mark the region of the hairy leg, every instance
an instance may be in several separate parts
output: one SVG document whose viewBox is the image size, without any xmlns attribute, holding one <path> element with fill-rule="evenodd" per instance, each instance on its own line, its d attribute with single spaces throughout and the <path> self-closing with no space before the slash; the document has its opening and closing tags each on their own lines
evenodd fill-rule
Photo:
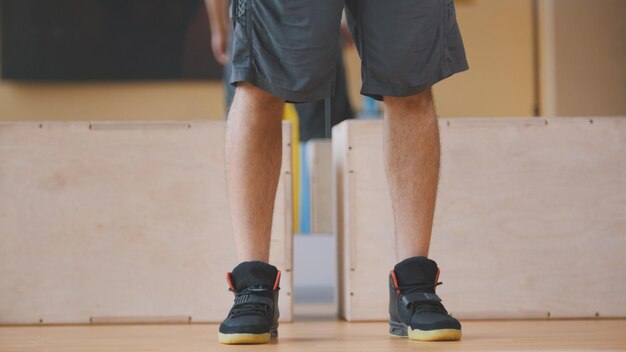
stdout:
<svg viewBox="0 0 626 352">
<path fill-rule="evenodd" d="M 408 97 L 385 97 L 384 136 L 384 158 L 388 184 L 391 196 L 394 217 L 396 241 L 396 254 L 399 261 L 414 256 L 428 256 L 437 190 L 440 161 L 440 148 L 438 124 L 431 91 L 430 89 L 422 93 Z"/>
<path fill-rule="evenodd" d="M 234 100 L 229 113 L 226 134 L 226 170 L 231 217 L 239 262 L 257 260 L 268 263 L 273 209 L 281 164 L 282 142 L 281 120 L 284 102 L 266 92 L 247 83 L 242 83 L 237 86 Z"/>
</svg>

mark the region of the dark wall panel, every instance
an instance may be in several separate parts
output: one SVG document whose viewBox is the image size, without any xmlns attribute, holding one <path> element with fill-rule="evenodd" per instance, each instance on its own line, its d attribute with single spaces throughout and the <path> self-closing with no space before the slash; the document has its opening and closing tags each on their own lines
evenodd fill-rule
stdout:
<svg viewBox="0 0 626 352">
<path fill-rule="evenodd" d="M 2 75 L 3 79 L 24 80 L 62 80 L 71 81 L 94 80 L 164 80 L 187 79 L 220 79 L 222 69 L 215 61 L 211 53 L 210 32 L 206 10 L 201 0 L 0 0 Z"/>
</svg>

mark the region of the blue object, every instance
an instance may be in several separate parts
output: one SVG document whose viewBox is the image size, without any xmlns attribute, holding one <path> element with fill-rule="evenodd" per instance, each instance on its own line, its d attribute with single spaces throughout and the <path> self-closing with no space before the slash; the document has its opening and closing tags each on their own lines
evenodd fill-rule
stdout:
<svg viewBox="0 0 626 352">
<path fill-rule="evenodd" d="M 379 111 L 380 106 L 378 101 L 372 98 L 367 96 L 363 96 L 362 105 L 362 117 L 365 118 L 378 118 L 380 110 Z"/>
<path fill-rule="evenodd" d="M 299 233 L 304 234 L 310 234 L 311 232 L 310 200 L 310 179 L 308 167 L 307 142 L 300 144 L 300 204 L 299 208 L 300 210 Z"/>
</svg>

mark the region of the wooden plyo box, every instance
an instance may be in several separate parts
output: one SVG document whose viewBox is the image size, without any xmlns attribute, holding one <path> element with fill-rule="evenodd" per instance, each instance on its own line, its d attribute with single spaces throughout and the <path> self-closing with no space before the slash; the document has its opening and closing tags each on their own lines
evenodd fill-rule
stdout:
<svg viewBox="0 0 626 352">
<path fill-rule="evenodd" d="M 626 117 L 600 118 L 484 118 L 440 119 L 442 143 L 442 167 L 430 256 L 439 263 L 443 283 L 438 292 L 453 315 L 463 318 L 625 317 L 626 310 Z M 395 263 L 393 221 L 382 157 L 382 121 L 346 121 L 333 129 L 333 142 L 335 227 L 338 238 L 340 316 L 355 321 L 388 319 L 388 273 Z"/>
<path fill-rule="evenodd" d="M 221 121 L 173 122 L 0 122 L 0 324 L 70 323 L 181 322 L 217 322 L 225 318 L 234 296 L 228 291 L 225 276 L 237 263 L 228 206 L 224 158 L 225 123 Z M 284 123 L 282 167 L 273 219 L 271 261 L 282 271 L 280 309 L 282 322 L 292 318 L 292 209 L 290 126 Z"/>
<path fill-rule="evenodd" d="M 333 217 L 332 212 L 332 142 L 326 138 L 307 141 L 305 148 L 307 148 L 307 157 L 310 185 L 310 206 L 311 228 L 312 233 L 333 233 L 332 221 Z"/>
</svg>

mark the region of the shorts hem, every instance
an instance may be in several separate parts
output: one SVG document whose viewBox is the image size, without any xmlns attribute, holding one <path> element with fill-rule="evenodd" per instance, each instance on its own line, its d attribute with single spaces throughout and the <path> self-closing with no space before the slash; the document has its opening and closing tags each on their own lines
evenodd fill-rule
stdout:
<svg viewBox="0 0 626 352">
<path fill-rule="evenodd" d="M 430 82 L 428 82 L 414 86 L 391 84 L 376 82 L 364 82 L 361 89 L 361 94 L 370 97 L 379 101 L 383 101 L 384 96 L 405 97 L 419 94 L 435 85 L 437 83 L 455 74 L 468 70 L 470 68 L 466 62 L 453 67 L 447 72 L 440 75 Z"/>
<path fill-rule="evenodd" d="M 332 92 L 332 84 L 330 84 L 326 87 L 304 91 L 297 91 L 277 86 L 271 83 L 260 74 L 260 73 L 253 69 L 245 69 L 241 70 L 236 70 L 232 72 L 230 84 L 234 86 L 240 82 L 247 82 L 289 103 L 302 103 L 320 100 L 330 96 Z"/>
</svg>

